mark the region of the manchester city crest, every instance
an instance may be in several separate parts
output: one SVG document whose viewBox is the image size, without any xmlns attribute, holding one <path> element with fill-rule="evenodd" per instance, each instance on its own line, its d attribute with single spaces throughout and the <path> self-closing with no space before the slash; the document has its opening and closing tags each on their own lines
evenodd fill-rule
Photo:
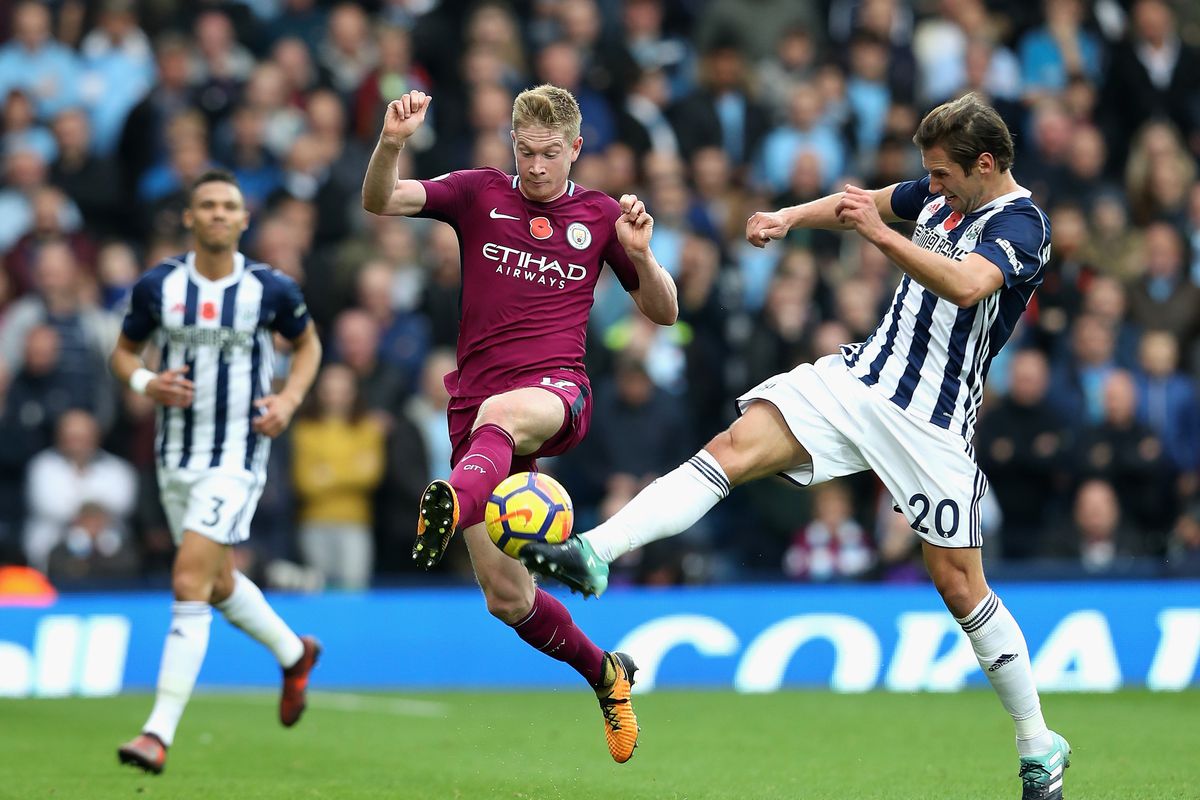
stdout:
<svg viewBox="0 0 1200 800">
<path fill-rule="evenodd" d="M 569 225 L 567 229 L 567 239 L 571 246 L 578 250 L 584 250 L 591 244 L 592 238 L 590 230 L 583 224 L 578 222 L 574 222 Z"/>
</svg>

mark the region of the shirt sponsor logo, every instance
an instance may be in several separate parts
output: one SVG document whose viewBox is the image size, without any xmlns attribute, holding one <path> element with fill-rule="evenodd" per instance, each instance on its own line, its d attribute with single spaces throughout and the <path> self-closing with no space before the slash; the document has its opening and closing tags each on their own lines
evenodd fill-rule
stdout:
<svg viewBox="0 0 1200 800">
<path fill-rule="evenodd" d="M 170 343 L 188 348 L 205 347 L 215 347 L 227 353 L 236 350 L 249 350 L 253 347 L 254 333 L 249 331 L 241 331 L 226 327 L 216 328 L 202 328 L 190 326 L 166 328 L 166 336 Z"/>
<path fill-rule="evenodd" d="M 552 234 L 552 228 L 548 218 L 543 216 L 535 217 L 530 220 L 530 232 L 533 238 L 540 240 L 547 240 Z"/>
<path fill-rule="evenodd" d="M 545 256 L 493 243 L 486 243 L 482 248 L 482 256 L 497 264 L 496 273 L 559 289 L 565 288 L 568 281 L 580 281 L 586 278 L 587 272 L 584 266 L 567 262 L 565 265 L 556 259 L 549 259 Z"/>
<path fill-rule="evenodd" d="M 1012 245 L 1007 239 L 997 237 L 996 242 L 1005 254 L 1016 275 L 1021 273 L 1023 266 L 1018 258 Z"/>
<path fill-rule="evenodd" d="M 912 239 L 914 243 L 926 250 L 951 258 L 956 261 L 961 261 L 970 251 L 961 249 L 957 244 L 950 241 L 943 233 L 939 232 L 938 227 L 931 227 L 918 225 Z"/>
<path fill-rule="evenodd" d="M 583 223 L 575 222 L 569 225 L 567 229 L 567 239 L 569 244 L 577 250 L 584 250 L 592 243 L 592 236 L 590 231 Z"/>
</svg>

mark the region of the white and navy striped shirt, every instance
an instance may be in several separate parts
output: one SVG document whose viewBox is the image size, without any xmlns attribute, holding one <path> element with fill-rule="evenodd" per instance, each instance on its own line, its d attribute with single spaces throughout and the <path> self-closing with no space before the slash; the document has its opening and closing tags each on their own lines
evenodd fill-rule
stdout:
<svg viewBox="0 0 1200 800">
<path fill-rule="evenodd" d="M 1045 214 L 1029 198 L 1029 191 L 1022 189 L 1002 196 L 965 216 L 952 210 L 940 195 L 931 195 L 928 178 L 898 184 L 891 199 L 895 215 L 918 222 L 912 241 L 923 248 L 961 262 L 970 252 L 984 256 L 1004 273 L 1004 286 L 972 307 L 961 309 L 905 275 L 882 322 L 865 342 L 841 347 L 843 358 L 852 374 L 912 415 L 971 440 L 982 397 L 983 385 L 992 359 L 1008 339 L 1043 277 L 1050 252 L 1050 226 Z"/>
<path fill-rule="evenodd" d="M 255 401 L 270 393 L 274 356 L 272 331 L 294 340 L 305 330 L 310 320 L 300 289 L 291 279 L 264 264 L 249 261 L 240 253 L 235 254 L 233 273 L 215 282 L 202 277 L 194 267 L 194 251 L 167 260 L 144 273 L 134 286 L 122 331 L 128 339 L 142 343 L 152 336 L 161 351 L 161 370 L 187 365 L 187 376 L 195 385 L 194 401 L 189 408 L 159 408 L 156 446 L 160 468 L 217 468 L 249 471 L 262 476 L 269 452 L 269 439 L 252 431 Z"/>
</svg>

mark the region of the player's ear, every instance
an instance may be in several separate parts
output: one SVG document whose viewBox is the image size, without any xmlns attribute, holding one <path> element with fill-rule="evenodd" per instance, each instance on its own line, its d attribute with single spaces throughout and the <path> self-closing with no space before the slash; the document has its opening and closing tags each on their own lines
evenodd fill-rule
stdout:
<svg viewBox="0 0 1200 800">
<path fill-rule="evenodd" d="M 184 227 L 188 230 L 192 230 L 194 223 L 194 218 L 190 207 L 184 209 L 182 217 Z"/>
<path fill-rule="evenodd" d="M 572 149 L 571 162 L 574 163 L 580 155 L 583 141 L 582 135 L 577 136 L 572 144 Z"/>
<path fill-rule="evenodd" d="M 977 166 L 980 171 L 980 173 L 985 175 L 995 171 L 995 160 L 993 154 L 985 152 L 978 157 L 977 162 Z"/>
</svg>

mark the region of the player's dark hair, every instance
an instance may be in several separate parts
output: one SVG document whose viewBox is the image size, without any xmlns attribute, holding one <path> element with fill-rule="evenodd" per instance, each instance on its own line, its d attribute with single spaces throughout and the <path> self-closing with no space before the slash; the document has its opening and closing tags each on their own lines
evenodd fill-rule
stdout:
<svg viewBox="0 0 1200 800">
<path fill-rule="evenodd" d="M 985 153 L 992 155 L 1000 172 L 1011 170 L 1014 159 L 1014 149 L 1011 134 L 1003 120 L 994 108 L 984 102 L 973 92 L 962 97 L 942 104 L 928 113 L 919 125 L 912 141 L 923 151 L 938 146 L 944 148 L 952 161 L 962 167 L 965 173 L 970 174 L 979 156 Z"/>
<path fill-rule="evenodd" d="M 230 171 L 222 169 L 211 169 L 202 173 L 192 184 L 189 191 L 188 201 L 190 206 L 194 199 L 197 189 L 204 184 L 217 182 L 229 184 L 240 190 L 240 186 L 235 176 Z"/>
</svg>

